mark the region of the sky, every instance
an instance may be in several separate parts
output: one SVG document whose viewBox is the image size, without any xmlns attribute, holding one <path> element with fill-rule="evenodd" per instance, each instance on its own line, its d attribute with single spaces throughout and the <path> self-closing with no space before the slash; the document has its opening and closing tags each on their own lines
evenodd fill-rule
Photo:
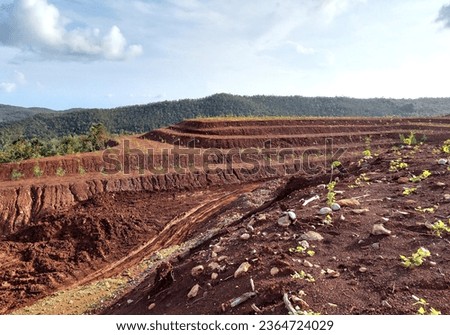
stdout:
<svg viewBox="0 0 450 335">
<path fill-rule="evenodd" d="M 0 103 L 27 107 L 38 106 L 60 110 L 78 107 L 94 107 L 103 108 L 207 96 L 217 93 L 256 95 L 345 96 L 360 98 L 380 97 L 391 98 L 450 97 L 450 0 L 158 0 L 69 0 L 0 0 Z"/>
</svg>

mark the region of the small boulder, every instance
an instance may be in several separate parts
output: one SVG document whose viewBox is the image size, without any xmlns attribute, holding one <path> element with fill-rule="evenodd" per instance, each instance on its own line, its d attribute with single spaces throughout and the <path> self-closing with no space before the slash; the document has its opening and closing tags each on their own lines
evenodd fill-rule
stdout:
<svg viewBox="0 0 450 335">
<path fill-rule="evenodd" d="M 331 209 L 334 211 L 338 211 L 342 208 L 341 207 L 338 203 L 334 203 L 331 205 Z"/>
<path fill-rule="evenodd" d="M 251 266 L 250 263 L 246 262 L 245 262 L 241 264 L 235 272 L 234 275 L 235 278 L 237 278 L 245 274 L 249 270 Z"/>
<path fill-rule="evenodd" d="M 348 198 L 350 199 L 342 199 L 336 202 L 342 207 L 348 207 L 355 208 L 360 206 L 361 205 L 359 201 L 358 200 L 353 198 Z"/>
<path fill-rule="evenodd" d="M 319 212 L 320 215 L 326 215 L 331 213 L 334 211 L 329 207 L 324 207 L 320 209 Z"/>
<path fill-rule="evenodd" d="M 191 274 L 193 277 L 197 277 L 203 273 L 204 271 L 204 266 L 202 265 L 198 265 L 191 269 Z"/>
<path fill-rule="evenodd" d="M 449 160 L 442 158 L 438 160 L 438 164 L 441 165 L 445 165 L 449 162 L 447 161 Z"/>
<path fill-rule="evenodd" d="M 278 225 L 282 227 L 287 227 L 291 224 L 291 220 L 290 220 L 288 215 L 285 215 L 281 216 L 278 220 Z"/>
<path fill-rule="evenodd" d="M 325 238 L 322 235 L 314 231 L 309 231 L 307 232 L 302 234 L 300 237 L 302 240 L 311 241 L 321 241 Z"/>
<path fill-rule="evenodd" d="M 391 235 L 392 232 L 389 230 L 385 228 L 383 224 L 374 224 L 373 228 L 372 229 L 372 235 Z"/>
<path fill-rule="evenodd" d="M 187 295 L 188 298 L 195 298 L 198 294 L 200 288 L 199 284 L 197 284 L 193 286 Z"/>
</svg>

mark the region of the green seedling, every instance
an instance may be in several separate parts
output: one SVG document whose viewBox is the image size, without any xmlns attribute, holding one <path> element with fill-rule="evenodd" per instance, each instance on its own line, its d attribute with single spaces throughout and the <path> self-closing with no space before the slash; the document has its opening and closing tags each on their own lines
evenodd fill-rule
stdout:
<svg viewBox="0 0 450 335">
<path fill-rule="evenodd" d="M 335 204 L 335 196 L 336 194 L 334 190 L 336 185 L 336 181 L 331 181 L 327 186 L 328 191 L 327 196 L 327 203 L 330 207 L 334 202 Z"/>
<path fill-rule="evenodd" d="M 411 131 L 409 135 L 408 136 L 401 134 L 399 135 L 401 143 L 402 143 L 409 146 L 417 144 L 417 140 L 415 136 L 414 132 Z"/>
<path fill-rule="evenodd" d="M 42 176 L 43 175 L 43 171 L 42 170 L 39 166 L 40 165 L 35 165 L 33 168 L 33 175 L 38 178 Z"/>
<path fill-rule="evenodd" d="M 290 276 L 294 279 L 303 279 L 307 281 L 312 283 L 316 281 L 315 280 L 314 277 L 310 274 L 307 273 L 303 270 L 302 270 L 299 272 L 296 271 Z"/>
<path fill-rule="evenodd" d="M 13 170 L 11 173 L 11 179 L 16 181 L 22 178 L 24 174 L 21 172 L 17 170 Z"/>
<path fill-rule="evenodd" d="M 392 172 L 396 172 L 400 170 L 405 169 L 408 167 L 408 164 L 402 161 L 401 157 L 400 159 L 390 161 L 390 166 L 389 171 Z"/>
<path fill-rule="evenodd" d="M 427 178 L 433 174 L 428 170 L 425 170 L 418 176 L 413 175 L 411 178 L 408 179 L 412 182 L 419 182 Z"/>
<path fill-rule="evenodd" d="M 423 247 L 420 247 L 416 252 L 412 253 L 412 255 L 408 257 L 403 255 L 400 255 L 401 262 L 404 267 L 412 269 L 416 267 L 421 266 L 427 257 L 431 256 L 431 254 L 429 250 Z"/>
<path fill-rule="evenodd" d="M 372 156 L 371 150 L 370 149 L 366 149 L 362 152 L 365 159 L 366 158 L 371 158 Z"/>
<path fill-rule="evenodd" d="M 438 206 L 423 208 L 419 206 L 420 207 L 415 208 L 415 210 L 421 213 L 429 213 L 431 214 L 435 213 L 435 212 L 438 207 Z"/>
<path fill-rule="evenodd" d="M 294 248 L 290 248 L 289 250 L 291 253 L 295 253 L 306 254 L 310 256 L 311 257 L 315 255 L 315 251 L 310 249 L 308 249 L 300 245 L 298 245 L 298 246 Z"/>
<path fill-rule="evenodd" d="M 402 193 L 403 195 L 408 196 L 415 192 L 416 192 L 417 188 L 413 187 L 409 188 L 404 188 L 403 192 Z"/>
<path fill-rule="evenodd" d="M 80 175 L 84 175 L 86 172 L 86 170 L 81 166 L 78 167 L 78 172 Z"/>
<path fill-rule="evenodd" d="M 56 175 L 60 177 L 64 176 L 66 172 L 65 171 L 62 167 L 58 167 L 56 171 Z"/>
<path fill-rule="evenodd" d="M 419 307 L 417 311 L 417 314 L 420 315 L 441 315 L 441 312 L 438 310 L 432 307 L 427 308 L 429 304 L 425 299 L 417 297 L 418 296 L 412 295 L 413 299 L 417 301 L 412 305 L 418 305 Z"/>
<path fill-rule="evenodd" d="M 441 148 L 441 150 L 443 153 L 450 154 L 450 139 L 449 139 L 445 141 Z"/>
<path fill-rule="evenodd" d="M 439 237 L 441 237 L 443 233 L 450 233 L 450 227 L 446 223 L 441 220 L 439 220 L 432 225 L 431 228 L 433 234 Z M 450 218 L 449 220 L 449 225 L 450 223 Z"/>
</svg>

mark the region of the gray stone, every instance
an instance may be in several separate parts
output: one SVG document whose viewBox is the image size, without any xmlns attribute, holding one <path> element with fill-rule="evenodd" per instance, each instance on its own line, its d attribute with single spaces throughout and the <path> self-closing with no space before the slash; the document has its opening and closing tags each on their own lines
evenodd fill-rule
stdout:
<svg viewBox="0 0 450 335">
<path fill-rule="evenodd" d="M 324 239 L 322 235 L 316 232 L 312 231 L 307 231 L 309 232 L 304 233 L 299 237 L 302 239 L 308 241 L 321 241 Z"/>
</svg>

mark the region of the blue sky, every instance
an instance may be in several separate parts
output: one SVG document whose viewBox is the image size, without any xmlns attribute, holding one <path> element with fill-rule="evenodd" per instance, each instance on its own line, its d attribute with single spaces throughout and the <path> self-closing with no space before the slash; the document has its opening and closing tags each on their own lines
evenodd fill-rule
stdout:
<svg viewBox="0 0 450 335">
<path fill-rule="evenodd" d="M 0 0 L 0 103 L 25 106 L 37 106 L 61 109 L 76 107 L 110 107 L 186 98 L 196 98 L 222 92 L 245 95 L 263 94 L 317 96 L 381 97 L 405 98 L 450 96 L 447 82 L 450 77 L 450 0 L 258 0 L 117 0 L 113 1 L 61 0 Z"/>
</svg>

